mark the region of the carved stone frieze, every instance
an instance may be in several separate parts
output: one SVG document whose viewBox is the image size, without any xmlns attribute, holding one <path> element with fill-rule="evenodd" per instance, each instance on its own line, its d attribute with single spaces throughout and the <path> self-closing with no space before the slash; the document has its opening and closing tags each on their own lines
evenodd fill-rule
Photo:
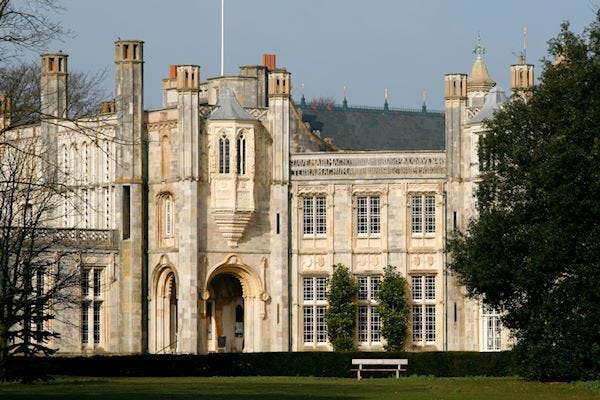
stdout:
<svg viewBox="0 0 600 400">
<path fill-rule="evenodd" d="M 444 152 L 410 153 L 379 153 L 375 154 L 361 153 L 343 153 L 327 153 L 297 154 L 291 156 L 291 175 L 293 180 L 332 179 L 389 178 L 408 178 L 413 177 L 444 178 L 446 171 L 446 160 Z"/>
<path fill-rule="evenodd" d="M 300 264 L 303 270 L 321 270 L 325 268 L 327 264 L 326 260 L 326 256 L 321 254 L 310 254 L 308 255 L 302 255 L 301 258 Z"/>
</svg>

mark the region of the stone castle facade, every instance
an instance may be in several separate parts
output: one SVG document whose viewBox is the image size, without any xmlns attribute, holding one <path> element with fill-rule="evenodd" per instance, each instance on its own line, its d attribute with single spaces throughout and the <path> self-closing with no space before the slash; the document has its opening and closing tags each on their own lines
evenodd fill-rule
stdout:
<svg viewBox="0 0 600 400">
<path fill-rule="evenodd" d="M 374 305 L 384 266 L 392 264 L 408 279 L 412 304 L 411 331 L 406 350 L 450 350 L 489 351 L 504 350 L 510 346 L 508 332 L 501 327 L 498 313 L 469 298 L 446 268 L 445 240 L 452 230 L 465 227 L 475 210 L 473 193 L 478 174 L 477 139 L 483 133 L 482 122 L 507 99 L 490 78 L 479 55 L 470 74 L 448 74 L 445 78 L 445 114 L 380 110 L 376 113 L 335 106 L 322 110 L 291 100 L 291 73 L 275 65 L 274 56 L 265 56 L 264 65 L 241 66 L 239 75 L 202 79 L 199 65 L 173 65 L 163 83 L 163 105 L 160 109 L 144 110 L 143 41 L 120 40 L 115 43 L 115 100 L 103 103 L 99 115 L 72 122 L 55 123 L 67 115 L 67 54 L 59 53 L 42 55 L 42 108 L 51 118 L 6 134 L 13 138 L 41 136 L 48 144 L 71 189 L 57 213 L 56 227 L 71 232 L 81 243 L 81 307 L 51 322 L 62 335 L 56 345 L 62 353 L 82 354 L 250 352 L 330 350 L 324 319 L 327 283 L 334 264 L 341 263 L 349 267 L 359 283 L 356 343 L 361 350 L 382 350 L 381 323 Z M 347 137 L 378 134 L 361 131 L 343 119 L 363 119 L 370 127 L 382 122 L 380 132 L 397 125 L 390 137 L 403 138 L 403 129 L 419 119 L 404 144 L 362 149 L 343 149 L 326 135 L 327 122 L 320 133 L 314 127 L 328 118 Z M 533 84 L 533 66 L 522 63 L 512 66 L 514 94 L 523 95 Z M 433 136 L 437 144 L 419 144 L 410 138 Z"/>
</svg>

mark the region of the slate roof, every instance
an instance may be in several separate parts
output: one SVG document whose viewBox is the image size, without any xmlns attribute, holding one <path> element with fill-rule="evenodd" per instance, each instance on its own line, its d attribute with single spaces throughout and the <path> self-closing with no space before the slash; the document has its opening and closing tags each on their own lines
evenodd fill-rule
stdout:
<svg viewBox="0 0 600 400">
<path fill-rule="evenodd" d="M 220 90 L 216 109 L 212 111 L 208 118 L 210 120 L 257 120 L 254 116 L 248 113 L 238 102 L 233 91 L 229 88 L 225 88 Z"/>
<path fill-rule="evenodd" d="M 495 85 L 486 95 L 484 104 L 479 112 L 471 119 L 467 123 L 471 124 L 480 123 L 486 120 L 492 119 L 495 112 L 501 108 L 503 104 L 508 100 L 503 89 Z"/>
<path fill-rule="evenodd" d="M 308 104 L 301 104 L 297 106 L 302 110 L 302 120 L 310 125 L 309 129 L 319 131 L 322 139 L 331 139 L 334 145 L 343 150 L 444 150 L 445 144 L 445 120 L 442 112 L 429 112 L 375 109 L 337 106 L 312 106 Z"/>
</svg>

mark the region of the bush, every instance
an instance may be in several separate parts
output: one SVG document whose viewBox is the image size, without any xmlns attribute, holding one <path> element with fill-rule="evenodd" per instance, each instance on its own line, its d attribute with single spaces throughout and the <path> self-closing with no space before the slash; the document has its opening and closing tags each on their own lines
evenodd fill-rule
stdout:
<svg viewBox="0 0 600 400">
<path fill-rule="evenodd" d="M 354 338 L 354 333 L 356 322 L 356 308 L 355 299 L 358 293 L 359 288 L 350 271 L 347 267 L 341 264 L 337 264 L 333 266 L 333 274 L 331 278 L 329 290 L 327 294 L 328 306 L 325 315 L 325 319 L 327 327 L 327 333 L 329 340 L 335 351 L 350 351 L 355 349 Z"/>
<path fill-rule="evenodd" d="M 144 355 L 122 356 L 64 357 L 34 358 L 39 366 L 47 367 L 50 374 L 78 376 L 260 376 L 305 376 L 328 377 L 355 377 L 354 373 L 350 372 L 352 358 L 405 358 L 409 360 L 407 375 L 422 375 L 442 377 L 477 376 L 511 376 L 515 374 L 511 352 L 491 353 L 459 352 L 390 353 L 354 352 L 299 352 L 297 353 L 230 353 L 199 355 Z M 18 363 L 20 359 L 16 358 L 10 362 Z"/>
</svg>

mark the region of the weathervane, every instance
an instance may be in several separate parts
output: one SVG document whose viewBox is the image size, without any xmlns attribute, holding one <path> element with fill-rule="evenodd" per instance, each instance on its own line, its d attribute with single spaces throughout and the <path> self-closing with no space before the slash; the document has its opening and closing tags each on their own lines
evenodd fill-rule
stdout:
<svg viewBox="0 0 600 400">
<path fill-rule="evenodd" d="M 486 48 L 481 45 L 481 37 L 479 32 L 478 31 L 477 38 L 477 45 L 474 49 L 472 53 L 477 55 L 477 60 L 481 60 L 484 53 L 485 54 L 487 52 Z"/>
<path fill-rule="evenodd" d="M 523 27 L 523 50 L 519 52 L 513 52 L 513 53 L 517 58 L 517 64 L 526 64 L 526 54 L 527 34 L 527 27 Z"/>
</svg>

